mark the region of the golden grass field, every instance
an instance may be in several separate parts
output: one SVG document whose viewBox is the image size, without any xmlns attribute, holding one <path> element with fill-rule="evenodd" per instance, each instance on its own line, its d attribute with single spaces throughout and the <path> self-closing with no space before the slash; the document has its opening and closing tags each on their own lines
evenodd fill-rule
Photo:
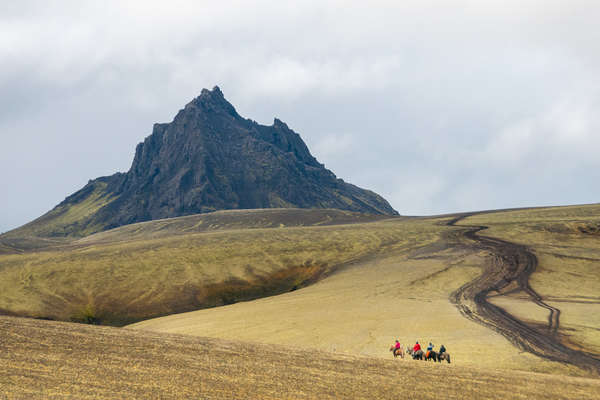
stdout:
<svg viewBox="0 0 600 400">
<path fill-rule="evenodd" d="M 15 251 L 11 254 L 0 255 L 0 309 L 9 314 L 65 320 L 97 322 L 118 325 L 152 317 L 225 304 L 291 290 L 315 281 L 341 264 L 353 261 L 380 251 L 404 245 L 412 238 L 402 239 L 405 228 L 393 224 L 379 223 L 349 224 L 358 221 L 373 221 L 381 218 L 334 210 L 257 210 L 253 211 L 232 211 L 131 225 L 69 242 L 62 241 L 42 247 L 42 239 L 28 238 L 26 244 L 37 243 L 38 249 Z M 423 237 L 436 235 L 431 228 L 424 228 Z M 11 236 L 11 244 L 20 243 Z"/>
<path fill-rule="evenodd" d="M 462 399 L 596 399 L 600 389 L 600 380 L 523 372 L 466 367 L 450 364 L 434 364 L 417 361 L 384 360 L 379 358 L 326 352 L 301 348 L 138 331 L 134 330 L 8 317 L 0 318 L 0 399 L 115 399 L 144 398 L 177 399 Z"/>
<path fill-rule="evenodd" d="M 255 366 L 245 370 L 242 387 L 256 386 L 266 399 L 276 395 L 260 391 L 280 373 L 296 380 L 304 369 L 281 355 L 290 345 L 294 354 L 310 354 L 330 360 L 320 366 L 327 371 L 339 362 L 344 372 L 311 372 L 305 382 L 327 374 L 327 383 L 317 383 L 313 392 L 301 385 L 283 384 L 298 389 L 282 397 L 431 398 L 406 386 L 411 378 L 430 384 L 438 378 L 459 386 L 448 398 L 595 398 L 598 380 L 581 380 L 575 376 L 598 378 L 597 372 L 550 360 L 519 350 L 507 338 L 486 326 L 465 318 L 448 298 L 455 290 L 478 277 L 495 256 L 460 235 L 468 226 L 483 225 L 490 227 L 479 234 L 526 245 L 540 261 L 528 282 L 548 303 L 560 310 L 559 340 L 571 348 L 600 356 L 600 323 L 597 310 L 600 299 L 600 205 L 485 212 L 464 218 L 455 226 L 446 226 L 453 216 L 379 219 L 329 210 L 266 210 L 225 212 L 136 224 L 74 240 L 48 242 L 36 237 L 0 239 L 0 311 L 9 314 L 120 325 L 144 319 L 124 330 L 15 319 L 5 329 L 9 334 L 23 324 L 34 330 L 47 326 L 65 326 L 68 332 L 84 328 L 93 343 L 93 332 L 119 332 L 141 340 L 155 340 L 164 353 L 180 339 L 228 347 L 226 340 L 275 352 L 278 356 L 262 354 L 272 365 L 294 365 L 272 372 L 262 360 L 244 359 Z M 385 361 L 392 356 L 387 349 L 397 337 L 405 345 L 415 342 L 444 344 L 452 357 L 452 364 L 432 364 L 409 360 Z M 549 313 L 519 293 L 491 292 L 488 299 L 531 327 L 542 326 Z M 180 374 L 186 363 L 182 361 L 174 371 L 162 373 L 155 390 L 185 397 L 185 392 L 172 389 L 169 373 Z M 230 377 L 219 383 L 204 369 L 194 386 L 209 376 L 205 390 L 220 390 Z M 33 349 L 21 368 L 40 372 Z M 229 352 L 217 353 L 225 366 L 241 362 Z M 344 389 L 329 390 L 336 377 L 350 383 Z M 477 372 L 499 383 L 487 390 Z M 68 383 L 59 393 L 66 394 L 75 389 L 73 378 L 64 377 Z M 580 391 L 568 389 L 578 382 L 597 382 Z M 371 371 L 352 375 L 350 364 Z M 523 385 L 510 385 L 510 377 L 523 378 Z M 351 387 L 364 378 L 366 391 Z M 552 386 L 562 380 L 565 391 Z M 410 379 L 394 381 L 396 373 Z M 56 342 L 72 340 L 58 335 Z M 249 374 L 253 367 L 266 371 Z"/>
<path fill-rule="evenodd" d="M 139 329 L 265 342 L 277 344 L 293 344 L 330 351 L 386 357 L 388 345 L 397 337 L 405 344 L 417 341 L 446 345 L 458 364 L 565 374 L 588 374 L 572 366 L 546 360 L 518 350 L 502 336 L 464 318 L 448 300 L 450 293 L 477 276 L 489 255 L 481 252 L 474 252 L 455 244 L 447 249 L 447 241 L 419 241 L 421 233 L 414 233 L 413 245 L 396 252 L 389 252 L 344 269 L 316 284 L 298 291 L 264 299 L 145 321 L 132 326 Z M 576 257 L 571 264 L 548 264 L 542 253 L 542 244 L 551 242 L 550 238 L 534 240 L 539 229 L 558 223 L 594 225 L 600 218 L 600 205 L 578 207 L 539 209 L 482 214 L 464 219 L 461 224 L 484 224 L 492 227 L 482 233 L 516 240 L 501 235 L 498 227 L 503 226 L 509 231 L 520 232 L 518 236 L 540 256 L 540 263 L 531 280 L 535 290 L 544 279 L 549 291 L 539 290 L 552 301 L 559 292 L 551 292 L 554 286 L 561 287 L 563 303 L 557 306 L 562 312 L 559 333 L 563 341 L 573 348 L 582 348 L 599 355 L 596 344 L 600 338 L 598 313 L 585 314 L 585 310 L 591 311 L 600 292 L 600 282 L 595 269 L 580 270 L 580 279 L 545 279 L 547 269 L 558 269 L 565 275 L 573 276 L 573 268 L 584 268 L 594 264 Z M 600 249 L 599 237 L 575 230 L 567 231 L 571 242 L 566 252 L 592 255 Z M 507 306 L 507 310 L 531 323 L 535 314 L 542 322 L 547 316 L 547 311 L 521 299 L 521 306 Z M 450 218 L 429 218 L 388 222 L 406 227 L 423 225 L 436 229 L 439 234 L 449 228 L 439 224 Z M 504 305 L 511 302 L 515 296 L 509 295 L 493 297 L 493 304 Z M 545 228 L 544 232 L 565 246 L 565 238 Z M 585 303 L 563 301 L 569 296 L 587 299 Z M 526 216 L 537 220 L 530 226 L 522 219 Z"/>
</svg>

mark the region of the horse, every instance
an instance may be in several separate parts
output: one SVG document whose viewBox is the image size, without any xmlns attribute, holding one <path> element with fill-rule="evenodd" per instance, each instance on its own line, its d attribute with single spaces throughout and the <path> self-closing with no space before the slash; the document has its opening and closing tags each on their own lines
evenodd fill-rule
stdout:
<svg viewBox="0 0 600 400">
<path fill-rule="evenodd" d="M 445 353 L 438 354 L 438 361 L 441 362 L 442 360 L 446 360 L 449 364 L 451 362 L 449 353 L 443 352 Z"/>
<path fill-rule="evenodd" d="M 407 353 L 412 356 L 413 360 L 423 360 L 424 354 L 423 350 L 419 350 L 416 352 L 414 352 L 414 350 L 408 346 Z"/>
<path fill-rule="evenodd" d="M 424 360 L 428 361 L 433 360 L 434 362 L 438 361 L 438 353 L 432 350 L 428 350 L 424 355 Z"/>
<path fill-rule="evenodd" d="M 393 352 L 394 358 L 398 357 L 399 355 L 403 360 L 404 356 L 404 352 L 402 348 L 403 347 L 401 347 L 397 349 L 396 350 L 395 345 L 392 345 L 389 350 Z"/>
</svg>

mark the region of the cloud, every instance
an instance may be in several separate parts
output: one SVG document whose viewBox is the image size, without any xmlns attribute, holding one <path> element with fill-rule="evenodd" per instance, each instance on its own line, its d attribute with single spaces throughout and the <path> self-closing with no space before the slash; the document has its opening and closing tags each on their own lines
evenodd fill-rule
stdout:
<svg viewBox="0 0 600 400">
<path fill-rule="evenodd" d="M 600 193 L 589 183 L 597 179 L 600 165 L 597 157 L 600 96 L 600 31 L 596 27 L 600 12 L 597 1 L 420 1 L 328 2 L 304 1 L 289 3 L 263 0 L 258 2 L 228 1 L 216 3 L 183 1 L 169 2 L 137 1 L 106 3 L 75 1 L 52 3 L 38 1 L 6 2 L 0 5 L 0 141 L 0 180 L 10 183 L 9 193 L 0 200 L 0 231 L 22 224 L 46 211 L 91 178 L 129 168 L 135 144 L 148 135 L 154 122 L 167 122 L 204 87 L 219 85 L 241 114 L 269 125 L 276 115 L 302 136 L 321 162 L 342 178 L 381 193 L 402 213 L 417 214 L 500 207 L 597 201 Z"/>
<path fill-rule="evenodd" d="M 600 137 L 597 133 L 600 127 L 600 116 L 597 111 L 600 107 L 599 97 L 595 100 L 587 99 L 582 95 L 567 99 L 563 99 L 548 109 L 541 112 L 537 115 L 521 120 L 516 121 L 498 131 L 491 139 L 487 147 L 481 154 L 481 158 L 491 161 L 496 168 L 508 168 L 512 170 L 521 170 L 536 164 L 540 167 L 547 168 L 555 168 L 554 163 L 561 162 L 563 169 L 574 169 L 589 163 L 595 164 L 595 155 L 600 147 Z"/>
</svg>

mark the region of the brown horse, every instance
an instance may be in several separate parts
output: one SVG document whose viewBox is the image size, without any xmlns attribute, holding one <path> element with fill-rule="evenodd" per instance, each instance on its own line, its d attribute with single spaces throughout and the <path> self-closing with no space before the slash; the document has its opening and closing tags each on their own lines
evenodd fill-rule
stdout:
<svg viewBox="0 0 600 400">
<path fill-rule="evenodd" d="M 419 350 L 416 352 L 409 346 L 407 349 L 407 353 L 415 360 L 424 360 L 424 354 L 423 350 Z"/>
<path fill-rule="evenodd" d="M 401 347 L 397 349 L 396 350 L 395 345 L 392 345 L 389 350 L 389 351 L 393 352 L 394 358 L 398 357 L 398 356 L 402 358 L 403 360 L 404 356 L 404 352 L 402 347 Z"/>
</svg>

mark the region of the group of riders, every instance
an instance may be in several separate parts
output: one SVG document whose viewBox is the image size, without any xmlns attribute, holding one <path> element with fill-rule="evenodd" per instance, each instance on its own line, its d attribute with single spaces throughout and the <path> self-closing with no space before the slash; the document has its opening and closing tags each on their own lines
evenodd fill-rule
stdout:
<svg viewBox="0 0 600 400">
<path fill-rule="evenodd" d="M 446 350 L 445 346 L 442 344 L 437 353 L 434 349 L 434 345 L 430 342 L 425 351 L 422 350 L 421 346 L 417 340 L 415 345 L 411 347 L 407 346 L 407 353 L 412 356 L 413 359 L 438 361 L 447 360 L 448 363 L 450 363 L 450 357 Z M 402 346 L 399 341 L 400 340 L 395 340 L 395 342 L 390 349 L 393 353 L 394 357 L 399 357 L 404 358 L 404 351 Z"/>
</svg>

